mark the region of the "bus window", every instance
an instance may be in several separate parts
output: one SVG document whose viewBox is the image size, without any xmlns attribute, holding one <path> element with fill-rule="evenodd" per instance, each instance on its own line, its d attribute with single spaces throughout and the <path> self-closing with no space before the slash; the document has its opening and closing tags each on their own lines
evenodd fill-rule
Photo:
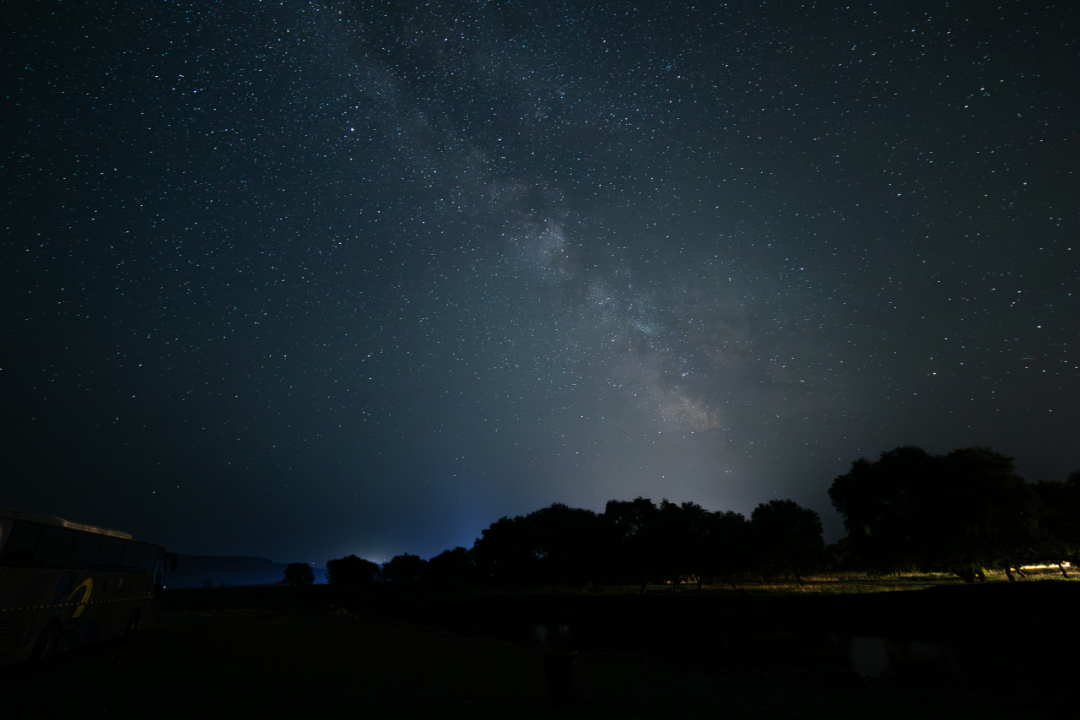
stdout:
<svg viewBox="0 0 1080 720">
<path fill-rule="evenodd" d="M 16 521 L 4 549 L 2 560 L 3 564 L 20 565 L 26 565 L 32 562 L 41 532 L 41 526 L 34 523 Z"/>
<path fill-rule="evenodd" d="M 109 537 L 102 537 L 102 548 L 98 560 L 98 566 L 105 567 L 116 567 L 120 565 L 124 545 L 123 541 L 117 538 Z"/>
<path fill-rule="evenodd" d="M 153 570 L 157 561 L 159 549 L 158 547 L 151 545 L 143 545 L 142 555 L 139 564 L 139 570 Z"/>
<path fill-rule="evenodd" d="M 0 552 L 1 554 L 10 533 L 13 522 L 11 519 L 0 518 Z"/>
<path fill-rule="evenodd" d="M 33 559 L 33 564 L 37 566 L 56 567 L 66 567 L 71 553 L 75 535 L 73 531 L 62 528 L 47 526 L 42 526 L 40 538 Z"/>
<path fill-rule="evenodd" d="M 71 559 L 72 566 L 82 568 L 94 566 L 98 560 L 102 545 L 102 536 L 88 533 L 77 533 L 75 544 L 72 552 Z"/>
<path fill-rule="evenodd" d="M 124 542 L 124 548 L 121 563 L 122 567 L 127 568 L 138 568 L 141 557 L 143 548 L 142 543 L 128 542 Z"/>
</svg>

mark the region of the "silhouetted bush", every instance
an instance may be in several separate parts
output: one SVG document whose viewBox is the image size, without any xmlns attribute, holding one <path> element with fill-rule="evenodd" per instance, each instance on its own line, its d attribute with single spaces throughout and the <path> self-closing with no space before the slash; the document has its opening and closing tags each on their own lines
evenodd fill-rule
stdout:
<svg viewBox="0 0 1080 720">
<path fill-rule="evenodd" d="M 529 514 L 525 519 L 523 529 L 529 537 L 528 542 L 535 557 L 537 577 L 552 588 L 553 593 L 557 585 L 581 587 L 590 582 L 596 582 L 602 565 L 603 529 L 599 516 L 589 510 L 573 508 L 561 503 L 555 503 L 550 506 Z"/>
<path fill-rule="evenodd" d="M 439 590 L 451 590 L 460 591 L 476 583 L 477 576 L 474 553 L 463 547 L 457 547 L 451 550 L 446 550 L 442 553 L 428 560 L 425 570 L 427 582 L 432 589 Z"/>
<path fill-rule="evenodd" d="M 707 530 L 702 542 L 703 568 L 707 575 L 724 579 L 736 589 L 733 577 L 751 570 L 752 556 L 748 549 L 752 546 L 753 540 L 750 524 L 742 514 L 730 511 L 711 513 L 707 521 Z"/>
<path fill-rule="evenodd" d="M 790 500 L 774 500 L 756 506 L 749 520 L 737 512 L 708 510 L 695 503 L 654 502 L 640 496 L 631 501 L 609 500 L 602 514 L 557 503 L 520 517 L 502 517 L 483 530 L 470 549 L 456 547 L 426 561 L 409 554 L 398 555 L 382 567 L 353 555 L 326 563 L 330 584 L 361 586 L 374 585 L 401 590 L 459 590 L 474 587 L 579 589 L 602 584 L 637 585 L 643 594 L 650 584 L 666 582 L 675 593 L 681 583 L 723 579 L 734 587 L 737 575 L 791 573 L 801 585 L 806 574 L 822 567 L 880 573 L 911 569 L 954 572 L 972 583 L 987 565 L 1010 569 L 1035 559 L 1080 560 L 1080 470 L 1064 482 L 1029 484 L 1015 474 L 1012 459 L 981 447 L 960 449 L 939 457 L 916 447 L 898 447 L 871 463 L 863 457 L 853 462 L 851 471 L 834 479 L 828 495 L 843 518 L 849 535 L 826 548 L 819 514 Z"/>
<path fill-rule="evenodd" d="M 524 517 L 518 516 L 513 518 L 503 517 L 484 530 L 474 544 L 473 549 L 477 570 L 481 583 L 491 583 L 504 588 L 511 588 L 537 579 L 538 557 L 531 526 Z"/>
<path fill-rule="evenodd" d="M 326 578 L 328 583 L 340 588 L 355 589 L 369 588 L 374 585 L 380 571 L 378 564 L 352 554 L 343 558 L 328 560 L 326 564 Z"/>
<path fill-rule="evenodd" d="M 287 585 L 296 587 L 310 585 L 314 583 L 314 573 L 311 567 L 305 563 L 291 563 L 286 567 L 283 582 Z"/>
<path fill-rule="evenodd" d="M 1041 502 L 1040 535 L 1039 555 L 1041 560 L 1057 563 L 1063 574 L 1068 575 L 1063 562 L 1068 559 L 1073 565 L 1080 563 L 1080 470 L 1071 473 L 1064 482 L 1041 481 L 1035 484 L 1034 489 Z"/>
<path fill-rule="evenodd" d="M 427 563 L 417 555 L 406 554 L 396 556 L 382 566 L 379 575 L 379 580 L 402 589 L 416 589 L 424 577 Z"/>
<path fill-rule="evenodd" d="M 822 525 L 818 514 L 813 510 L 801 507 L 791 500 L 773 500 L 756 507 L 751 516 L 754 548 L 759 572 L 766 574 L 778 570 L 791 570 L 799 584 L 803 584 L 802 575 L 814 570 L 825 557 L 825 546 L 822 534 Z"/>
<path fill-rule="evenodd" d="M 639 496 L 632 501 L 611 500 L 607 504 L 603 515 L 606 539 L 606 554 L 609 571 L 608 580 L 621 584 L 639 585 L 643 594 L 647 585 L 659 581 L 661 574 L 661 564 L 657 545 L 655 541 L 658 510 L 651 500 Z"/>
<path fill-rule="evenodd" d="M 835 479 L 828 493 L 834 506 L 843 517 L 853 553 L 865 568 L 887 571 L 914 564 L 922 569 L 953 572 L 970 582 L 983 575 L 982 567 L 1003 567 L 1012 579 L 1010 568 L 1037 557 L 1042 544 L 1039 520 L 1042 510 L 1037 491 L 1014 472 L 1013 459 L 981 447 L 958 449 L 945 456 L 932 455 L 918 447 L 902 447 L 883 454 L 874 464 L 862 458 L 852 463 L 852 471 Z"/>
</svg>

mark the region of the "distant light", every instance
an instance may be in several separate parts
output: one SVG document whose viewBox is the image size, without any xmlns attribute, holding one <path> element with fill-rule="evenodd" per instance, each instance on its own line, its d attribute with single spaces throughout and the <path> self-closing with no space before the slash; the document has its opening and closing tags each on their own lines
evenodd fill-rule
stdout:
<svg viewBox="0 0 1080 720">
<path fill-rule="evenodd" d="M 1059 567 L 1058 564 L 1049 565 L 1041 564 L 1039 565 L 1024 565 L 1019 568 L 1023 570 L 1030 569 L 1054 569 Z M 1068 562 L 1063 562 L 1059 565 L 1066 568 L 1071 567 L 1071 564 Z"/>
</svg>

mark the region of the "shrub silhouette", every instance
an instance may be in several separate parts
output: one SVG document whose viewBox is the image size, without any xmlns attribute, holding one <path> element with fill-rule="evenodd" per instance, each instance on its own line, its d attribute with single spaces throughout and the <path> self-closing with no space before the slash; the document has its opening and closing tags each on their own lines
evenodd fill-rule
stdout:
<svg viewBox="0 0 1080 720">
<path fill-rule="evenodd" d="M 602 514 L 557 503 L 522 516 L 500 518 L 482 531 L 470 550 L 460 546 L 425 561 L 414 555 L 398 555 L 382 567 L 353 555 L 326 563 L 330 584 L 364 586 L 379 580 L 385 587 L 459 589 L 474 585 L 496 585 L 508 589 L 529 585 L 578 587 L 608 583 L 638 585 L 644 594 L 649 584 L 667 581 L 674 593 L 681 582 L 723 578 L 737 590 L 733 577 L 745 573 L 790 572 L 802 586 L 804 576 L 821 565 L 885 572 L 915 566 L 925 571 L 949 571 L 972 583 L 987 566 L 1003 567 L 1012 580 L 1012 568 L 1034 559 L 1053 559 L 1065 574 L 1064 560 L 1080 561 L 1080 470 L 1063 482 L 1028 484 L 1014 472 L 1013 459 L 982 447 L 963 448 L 938 456 L 912 445 L 885 452 L 874 463 L 860 457 L 846 474 L 835 477 L 828 494 L 847 528 L 848 536 L 826 549 L 819 514 L 790 500 L 773 500 L 756 506 L 749 520 L 737 512 L 708 510 L 693 502 L 656 504 L 640 496 L 631 501 L 609 500 Z"/>
<path fill-rule="evenodd" d="M 329 560 L 326 564 L 326 580 L 331 585 L 349 588 L 363 588 L 372 586 L 376 582 L 380 569 L 378 564 L 352 554 L 342 558 Z"/>
<path fill-rule="evenodd" d="M 1040 481 L 1033 487 L 1041 502 L 1040 535 L 1039 555 L 1041 559 L 1056 563 L 1064 575 L 1069 577 L 1063 561 L 1068 560 L 1074 565 L 1080 564 L 1080 471 L 1073 471 L 1064 482 Z"/>
<path fill-rule="evenodd" d="M 828 493 L 834 506 L 843 517 L 852 551 L 865 567 L 887 571 L 914 564 L 925 570 L 951 571 L 969 582 L 984 578 L 982 567 L 1001 566 L 1012 580 L 1011 568 L 1038 555 L 1041 533 L 1039 529 L 1040 503 L 1036 489 L 1014 473 L 1013 459 L 980 446 L 955 450 L 946 455 L 932 455 L 921 448 L 906 446 L 884 453 L 873 464 L 864 458 L 854 461 L 850 472 L 835 479 Z"/>
<path fill-rule="evenodd" d="M 296 587 L 310 585 L 314 583 L 314 573 L 311 567 L 305 563 L 291 563 L 286 567 L 283 582 L 287 585 Z"/>
<path fill-rule="evenodd" d="M 475 554 L 463 547 L 456 547 L 445 551 L 427 561 L 426 576 L 429 583 L 435 588 L 459 590 L 474 583 L 476 579 Z"/>
<path fill-rule="evenodd" d="M 755 507 L 751 517 L 754 546 L 757 556 L 758 566 L 761 571 L 767 572 L 772 569 L 791 569 L 799 584 L 803 585 L 802 575 L 814 569 L 823 557 L 825 545 L 822 536 L 822 525 L 818 514 L 813 510 L 801 507 L 791 500 L 773 500 Z"/>
<path fill-rule="evenodd" d="M 414 587 L 418 586 L 426 573 L 426 562 L 418 556 L 405 553 L 394 557 L 385 563 L 379 573 L 379 579 L 384 582 L 393 584 L 399 587 Z"/>
<path fill-rule="evenodd" d="M 658 508 L 650 500 L 639 496 L 632 501 L 611 500 L 607 504 L 603 515 L 607 540 L 607 556 L 612 578 L 618 583 L 631 583 L 639 586 L 643 595 L 648 584 L 657 581 L 662 573 L 660 569 L 660 561 L 656 545 Z"/>
</svg>

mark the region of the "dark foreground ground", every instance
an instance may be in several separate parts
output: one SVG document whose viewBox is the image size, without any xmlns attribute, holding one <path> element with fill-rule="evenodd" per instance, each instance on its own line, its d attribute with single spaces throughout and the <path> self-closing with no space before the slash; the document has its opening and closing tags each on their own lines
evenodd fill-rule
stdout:
<svg viewBox="0 0 1080 720">
<path fill-rule="evenodd" d="M 193 718 L 200 717 L 321 718 L 646 718 L 680 716 L 750 718 L 1075 717 L 1079 665 L 1074 647 L 1080 585 L 1048 582 L 827 598 L 606 597 L 484 596 L 453 598 L 348 598 L 331 595 L 330 589 L 242 588 L 174 592 L 166 601 L 160 623 L 127 643 L 110 643 L 65 654 L 44 670 L 8 669 L 0 673 L 1 717 Z M 566 705 L 546 701 L 538 636 L 578 647 L 578 700 Z M 879 661 L 888 655 L 901 678 L 859 678 L 850 671 L 852 650 Z"/>
</svg>

